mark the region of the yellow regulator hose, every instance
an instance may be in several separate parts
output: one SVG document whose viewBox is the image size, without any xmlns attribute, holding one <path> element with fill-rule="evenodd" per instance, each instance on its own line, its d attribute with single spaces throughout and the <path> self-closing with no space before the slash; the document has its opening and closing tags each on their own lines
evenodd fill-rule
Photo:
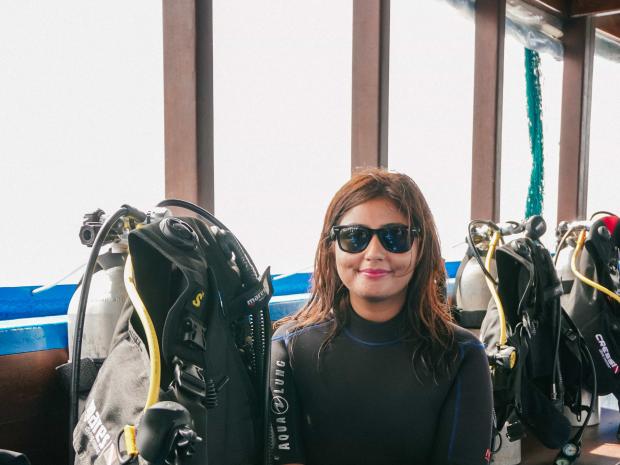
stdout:
<svg viewBox="0 0 620 465">
<path fill-rule="evenodd" d="M 157 336 L 155 329 L 149 314 L 145 306 L 136 289 L 134 274 L 131 255 L 128 254 L 124 271 L 124 280 L 126 289 L 130 299 L 140 319 L 146 335 L 150 359 L 149 389 L 146 403 L 144 411 L 158 401 L 160 385 L 161 367 L 160 355 Z"/>
<path fill-rule="evenodd" d="M 574 275 L 580 280 L 586 284 L 607 295 L 619 303 L 620 303 L 620 296 L 603 286 L 589 279 L 578 271 L 576 263 L 577 256 L 579 255 L 584 245 L 586 238 L 586 231 L 582 230 L 579 235 L 575 249 L 571 259 L 571 269 Z"/>
<path fill-rule="evenodd" d="M 488 276 L 484 276 L 488 287 L 497 306 L 500 323 L 500 346 L 505 346 L 507 341 L 507 335 L 506 320 L 503 306 L 500 299 L 494 284 Z M 495 231 L 492 238 L 485 260 L 485 267 L 489 274 L 491 274 L 491 263 L 494 256 L 497 245 L 501 238 L 501 234 L 499 231 Z"/>
</svg>

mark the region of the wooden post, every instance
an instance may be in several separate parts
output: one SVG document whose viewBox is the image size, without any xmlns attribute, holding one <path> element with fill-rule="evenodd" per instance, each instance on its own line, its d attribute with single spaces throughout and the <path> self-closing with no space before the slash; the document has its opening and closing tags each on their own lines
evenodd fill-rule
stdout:
<svg viewBox="0 0 620 465">
<path fill-rule="evenodd" d="M 558 221 L 565 220 L 584 219 L 587 214 L 587 190 L 590 116 L 591 110 L 592 73 L 594 49 L 594 28 L 590 16 L 568 20 L 565 24 L 564 37 L 564 66 L 562 96 L 559 173 L 558 200 Z"/>
<path fill-rule="evenodd" d="M 194 202 L 213 212 L 214 208 L 213 118 L 212 27 L 212 0 L 163 0 L 164 105 L 165 145 L 165 189 L 166 197 L 176 197 Z"/>
<path fill-rule="evenodd" d="M 505 25 L 505 0 L 477 0 L 475 14 L 475 58 L 474 81 L 474 103 L 472 149 L 471 219 L 499 220 L 500 211 L 501 147 L 503 84 L 504 37 Z"/>
<path fill-rule="evenodd" d="M 389 68 L 389 20 L 390 0 L 353 0 L 353 45 L 352 68 L 352 139 L 351 170 L 361 167 L 388 167 L 387 148 Z"/>
</svg>

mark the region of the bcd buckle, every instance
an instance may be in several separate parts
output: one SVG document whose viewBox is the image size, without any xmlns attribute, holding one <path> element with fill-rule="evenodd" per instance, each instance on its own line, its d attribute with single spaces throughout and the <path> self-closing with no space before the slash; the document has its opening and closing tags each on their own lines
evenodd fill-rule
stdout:
<svg viewBox="0 0 620 465">
<path fill-rule="evenodd" d="M 203 325 L 197 322 L 188 316 L 183 323 L 183 340 L 189 344 L 199 349 L 204 351 L 206 347 L 205 329 Z"/>
<path fill-rule="evenodd" d="M 174 365 L 174 376 L 176 387 L 198 397 L 202 398 L 206 397 L 207 386 L 205 380 L 202 368 L 190 363 L 185 363 L 176 356 L 173 361 Z"/>
</svg>

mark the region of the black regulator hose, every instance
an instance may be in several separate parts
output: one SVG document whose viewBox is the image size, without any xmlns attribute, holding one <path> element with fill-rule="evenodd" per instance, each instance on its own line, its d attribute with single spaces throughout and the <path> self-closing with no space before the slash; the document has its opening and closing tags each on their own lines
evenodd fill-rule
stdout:
<svg viewBox="0 0 620 465">
<path fill-rule="evenodd" d="M 80 368 L 81 352 L 85 318 L 86 308 L 90 286 L 101 248 L 104 244 L 110 231 L 117 222 L 124 216 L 131 216 L 140 222 L 144 221 L 147 215 L 132 207 L 124 204 L 121 208 L 108 218 L 99 231 L 93 244 L 91 252 L 81 283 L 81 289 L 76 319 L 74 334 L 74 343 L 71 356 L 72 368 L 71 372 L 70 395 L 69 436 L 69 463 L 74 463 L 73 436 L 73 432 L 78 422 L 79 406 L 79 390 Z"/>
<path fill-rule="evenodd" d="M 257 372 L 265 374 L 261 393 L 263 400 L 263 428 L 262 432 L 263 446 L 263 455 L 264 463 L 268 464 L 270 460 L 269 430 L 271 426 L 269 421 L 270 393 L 269 369 L 271 348 L 270 337 L 271 325 L 269 312 L 262 308 L 257 311 L 257 321 L 254 321 L 253 330 L 255 341 L 260 344 L 262 359 L 257 367 Z M 191 202 L 178 199 L 167 199 L 158 203 L 156 207 L 180 207 L 198 214 L 212 224 L 228 233 L 226 241 L 233 251 L 235 255 L 236 262 L 240 269 L 242 280 L 248 285 L 255 285 L 259 280 L 259 275 L 256 267 L 247 251 L 230 230 L 209 211 Z"/>
<path fill-rule="evenodd" d="M 497 281 L 486 268 L 481 256 L 475 244 L 473 237 L 473 226 L 481 224 L 486 225 L 490 227 L 495 230 L 499 230 L 498 226 L 494 222 L 488 221 L 478 220 L 474 220 L 469 223 L 468 228 L 468 234 L 466 238 L 466 242 L 471 249 L 474 257 L 478 263 L 485 276 L 496 286 L 499 285 Z"/>
<path fill-rule="evenodd" d="M 556 465 L 570 465 L 576 461 L 581 454 L 581 445 L 583 434 L 592 415 L 595 403 L 598 398 L 598 388 L 595 364 L 588 348 L 580 332 L 578 338 L 583 356 L 584 352 L 590 364 L 592 371 L 593 387 L 591 395 L 590 405 L 588 409 L 587 414 L 582 424 L 576 433 L 562 448 L 559 452 L 553 464 Z"/>
<path fill-rule="evenodd" d="M 240 252 L 235 254 L 237 259 L 239 261 L 238 266 L 243 269 L 241 270 L 244 276 L 253 276 L 257 281 L 259 276 L 257 269 L 246 250 L 243 246 L 227 227 L 211 213 L 205 209 L 188 201 L 177 199 L 167 199 L 158 203 L 156 207 L 177 207 L 184 208 L 201 216 L 214 225 L 230 233 L 234 241 L 233 251 Z"/>
</svg>

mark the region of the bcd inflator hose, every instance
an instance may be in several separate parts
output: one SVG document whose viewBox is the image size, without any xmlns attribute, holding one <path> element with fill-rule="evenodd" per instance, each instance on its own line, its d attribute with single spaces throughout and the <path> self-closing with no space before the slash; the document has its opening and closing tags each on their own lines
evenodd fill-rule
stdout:
<svg viewBox="0 0 620 465">
<path fill-rule="evenodd" d="M 592 280 L 591 280 L 585 276 L 578 270 L 576 262 L 577 258 L 584 246 L 586 239 L 586 231 L 582 230 L 578 238 L 577 242 L 571 261 L 571 270 L 576 277 L 585 284 L 603 293 L 620 304 L 620 296 L 611 290 Z"/>
<path fill-rule="evenodd" d="M 149 388 L 144 410 L 145 411 L 159 400 L 159 393 L 161 374 L 161 363 L 158 339 L 154 325 L 146 307 L 137 291 L 131 255 L 129 254 L 125 265 L 124 276 L 125 286 L 129 297 L 133 305 L 143 327 L 147 340 L 150 361 Z"/>
<path fill-rule="evenodd" d="M 70 389 L 69 441 L 69 462 L 73 463 L 74 459 L 73 440 L 73 431 L 77 425 L 79 405 L 79 393 L 80 365 L 82 342 L 87 302 L 91 283 L 100 250 L 108 238 L 108 234 L 119 220 L 124 217 L 132 217 L 138 222 L 143 222 L 147 215 L 135 208 L 128 205 L 124 205 L 107 219 L 99 231 L 95 239 L 82 281 L 74 333 L 74 343 L 71 357 L 72 365 Z"/>
</svg>

